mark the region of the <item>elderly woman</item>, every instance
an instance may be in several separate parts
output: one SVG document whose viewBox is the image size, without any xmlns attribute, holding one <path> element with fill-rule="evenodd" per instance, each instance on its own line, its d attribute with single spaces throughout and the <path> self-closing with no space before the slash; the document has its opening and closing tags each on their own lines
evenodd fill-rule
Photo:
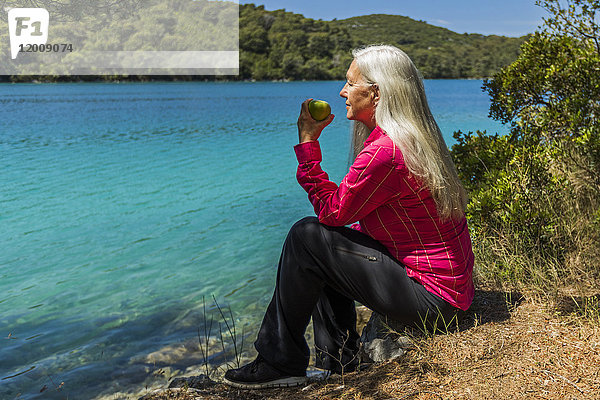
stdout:
<svg viewBox="0 0 600 400">
<path fill-rule="evenodd" d="M 297 180 L 308 194 L 317 216 L 303 219 L 294 225 L 286 238 L 279 263 L 274 295 L 268 307 L 255 344 L 259 356 L 254 361 L 240 368 L 227 371 L 225 381 L 231 385 L 244 388 L 260 388 L 298 385 L 305 382 L 310 351 L 304 337 L 309 320 L 313 319 L 317 367 L 337 372 L 346 364 L 345 372 L 356 368 L 359 337 L 356 331 L 355 300 L 383 315 L 406 324 L 422 324 L 424 320 L 451 316 L 458 309 L 466 310 L 470 306 L 474 292 L 472 280 L 473 256 L 465 215 L 466 195 L 439 129 L 429 109 L 420 75 L 409 57 L 399 49 L 391 46 L 372 46 L 353 51 L 354 58 L 347 72 L 347 81 L 339 94 L 346 100 L 347 118 L 355 121 L 354 134 L 355 161 L 338 187 L 320 167 L 321 155 L 318 139 L 322 131 L 334 119 L 333 114 L 323 121 L 314 121 L 308 110 L 308 100 L 303 103 L 298 121 L 299 144 L 294 147 L 298 161 Z"/>
</svg>

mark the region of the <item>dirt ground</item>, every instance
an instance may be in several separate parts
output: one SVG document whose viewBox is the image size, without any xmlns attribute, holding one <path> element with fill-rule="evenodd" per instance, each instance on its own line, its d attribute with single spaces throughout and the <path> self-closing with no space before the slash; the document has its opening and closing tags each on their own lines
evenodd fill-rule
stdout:
<svg viewBox="0 0 600 400">
<path fill-rule="evenodd" d="M 253 391 L 234 389 L 222 384 L 203 389 L 171 389 L 145 396 L 143 400 L 240 399 L 267 399 L 288 400 L 311 399 L 398 399 L 440 400 L 461 399 L 600 399 L 600 337 L 598 307 L 585 307 L 591 300 L 565 296 L 554 301 L 544 301 L 538 296 L 528 296 L 527 301 L 518 293 L 509 294 L 493 291 L 478 291 L 473 305 L 469 311 L 461 315 L 458 325 L 448 332 L 431 336 L 413 335 L 414 348 L 401 358 L 373 367 L 366 371 L 348 374 L 343 378 L 335 376 L 323 382 L 316 382 L 297 388 Z M 594 304 L 598 305 L 598 297 L 593 297 Z"/>
</svg>

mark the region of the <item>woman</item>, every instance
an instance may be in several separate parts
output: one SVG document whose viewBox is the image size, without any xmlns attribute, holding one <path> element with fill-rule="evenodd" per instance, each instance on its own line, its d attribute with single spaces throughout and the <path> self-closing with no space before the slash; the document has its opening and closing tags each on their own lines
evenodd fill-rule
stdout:
<svg viewBox="0 0 600 400">
<path fill-rule="evenodd" d="M 299 385 L 305 381 L 310 352 L 303 336 L 312 315 L 317 353 L 315 366 L 337 372 L 346 364 L 345 372 L 356 368 L 359 337 L 355 329 L 356 317 L 354 300 L 392 319 L 409 324 L 422 324 L 423 319 L 448 318 L 458 309 L 466 310 L 470 306 L 474 291 L 472 281 L 473 254 L 465 217 L 466 194 L 460 183 L 448 150 L 428 106 L 421 78 L 413 63 L 403 51 L 391 46 L 371 46 L 353 52 L 354 59 L 347 72 L 347 81 L 339 94 L 346 99 L 347 118 L 355 121 L 354 143 L 357 155 L 349 171 L 338 187 L 320 167 L 321 155 L 318 139 L 322 131 L 334 119 L 333 115 L 320 122 L 313 119 L 308 111 L 308 100 L 303 103 L 298 121 L 299 144 L 294 147 L 299 162 L 297 180 L 306 191 L 318 218 L 308 217 L 295 224 L 286 238 L 280 259 L 274 296 L 267 309 L 255 346 L 259 354 L 256 360 L 238 369 L 230 370 L 225 374 L 225 382 L 243 389 Z"/>
</svg>

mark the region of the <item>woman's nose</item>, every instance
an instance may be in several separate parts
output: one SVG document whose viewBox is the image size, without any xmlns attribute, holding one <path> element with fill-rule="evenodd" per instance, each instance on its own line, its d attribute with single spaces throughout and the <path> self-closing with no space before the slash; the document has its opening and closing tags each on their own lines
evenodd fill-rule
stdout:
<svg viewBox="0 0 600 400">
<path fill-rule="evenodd" d="M 339 96 L 346 98 L 347 96 L 347 82 L 342 88 L 339 94 L 341 95 Z"/>
</svg>

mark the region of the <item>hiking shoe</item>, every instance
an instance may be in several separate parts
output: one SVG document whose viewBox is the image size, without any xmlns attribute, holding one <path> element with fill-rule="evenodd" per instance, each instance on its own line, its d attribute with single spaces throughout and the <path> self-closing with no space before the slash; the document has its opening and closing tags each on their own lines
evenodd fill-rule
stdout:
<svg viewBox="0 0 600 400">
<path fill-rule="evenodd" d="M 292 376 L 280 371 L 268 364 L 264 358 L 259 355 L 254 361 L 240 368 L 228 370 L 225 374 L 224 381 L 228 385 L 244 389 L 255 389 L 270 388 L 298 386 L 304 384 L 307 380 L 307 376 Z"/>
</svg>

